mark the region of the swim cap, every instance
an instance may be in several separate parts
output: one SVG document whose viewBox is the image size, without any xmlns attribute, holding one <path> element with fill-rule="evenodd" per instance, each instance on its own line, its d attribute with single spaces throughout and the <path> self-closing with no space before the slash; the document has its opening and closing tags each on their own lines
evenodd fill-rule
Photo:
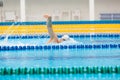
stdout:
<svg viewBox="0 0 120 80">
<path fill-rule="evenodd" d="M 65 35 L 61 37 L 63 38 L 61 39 L 65 40 L 65 41 L 70 39 L 68 35 Z"/>
</svg>

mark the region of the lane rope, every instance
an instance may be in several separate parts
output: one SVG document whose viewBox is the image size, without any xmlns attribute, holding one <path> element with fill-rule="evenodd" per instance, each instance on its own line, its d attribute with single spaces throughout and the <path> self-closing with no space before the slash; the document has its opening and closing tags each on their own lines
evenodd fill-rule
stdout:
<svg viewBox="0 0 120 80">
<path fill-rule="evenodd" d="M 18 75 L 33 74 L 100 74 L 98 73 L 105 74 L 111 74 L 115 73 L 116 74 L 120 74 L 120 66 L 110 67 L 103 66 L 101 67 L 73 67 L 69 68 L 65 67 L 55 68 L 45 68 L 47 67 L 39 68 L 25 68 L 27 67 L 23 68 L 15 68 L 17 69 L 11 68 L 0 68 L 0 75 L 11 75 L 15 74 Z"/>
</svg>

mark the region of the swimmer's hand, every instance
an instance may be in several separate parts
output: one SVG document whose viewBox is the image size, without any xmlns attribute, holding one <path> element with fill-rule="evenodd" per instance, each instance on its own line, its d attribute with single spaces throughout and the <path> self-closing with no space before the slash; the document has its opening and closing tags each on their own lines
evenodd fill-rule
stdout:
<svg viewBox="0 0 120 80">
<path fill-rule="evenodd" d="M 52 16 L 46 15 L 44 15 L 44 18 L 48 18 Z"/>
</svg>

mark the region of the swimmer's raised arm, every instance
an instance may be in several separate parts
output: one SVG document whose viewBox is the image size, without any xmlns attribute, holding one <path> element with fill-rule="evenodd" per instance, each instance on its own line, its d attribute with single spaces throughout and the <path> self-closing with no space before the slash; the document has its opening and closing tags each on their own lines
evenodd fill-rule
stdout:
<svg viewBox="0 0 120 80">
<path fill-rule="evenodd" d="M 44 16 L 47 20 L 47 23 L 46 23 L 49 35 L 50 35 L 50 39 L 47 43 L 55 42 L 56 43 L 60 43 L 64 41 L 66 41 L 70 39 L 68 35 L 65 35 L 61 38 L 59 40 L 57 36 L 54 32 L 52 26 L 52 17 L 48 15 L 44 15 Z"/>
<path fill-rule="evenodd" d="M 50 40 L 46 43 L 49 43 L 54 42 L 59 43 L 59 41 L 56 34 L 54 32 L 52 26 L 52 17 L 48 15 L 44 15 L 44 16 L 47 20 L 47 23 L 46 23 L 49 35 L 50 35 Z"/>
<path fill-rule="evenodd" d="M 44 16 L 47 20 L 46 24 L 47 26 L 48 32 L 50 36 L 50 38 L 54 39 L 52 38 L 54 38 L 54 33 L 52 27 L 52 20 L 51 16 L 47 15 L 44 15 Z"/>
</svg>

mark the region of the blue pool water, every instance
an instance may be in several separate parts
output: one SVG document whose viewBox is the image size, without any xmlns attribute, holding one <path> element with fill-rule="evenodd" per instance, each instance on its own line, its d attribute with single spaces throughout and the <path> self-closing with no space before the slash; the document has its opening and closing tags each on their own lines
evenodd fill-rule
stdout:
<svg viewBox="0 0 120 80">
<path fill-rule="evenodd" d="M 67 42 L 59 43 L 58 45 L 62 44 L 62 45 L 66 44 L 64 45 L 75 44 L 103 44 L 107 43 L 111 44 L 109 43 L 113 44 L 111 43 L 118 44 L 120 43 L 120 35 L 118 34 L 116 35 L 112 36 L 114 35 L 101 35 L 103 36 L 97 35 L 98 36 L 92 35 L 70 35 L 69 34 L 70 38 L 74 39 L 74 43 L 73 41 L 65 41 Z M 13 46 L 11 45 L 46 45 L 46 43 L 49 39 L 49 36 L 48 35 L 44 35 L 43 37 L 43 35 L 31 36 L 27 36 L 27 37 L 23 35 L 24 36 L 16 36 L 16 37 L 14 36 L 8 37 L 7 42 L 3 40 L 5 39 L 1 37 L 0 38 L 0 42 L 1 40 L 0 45 L 4 46 L 5 45 Z M 61 35 L 58 37 L 61 38 Z"/>
<path fill-rule="evenodd" d="M 78 48 L 72 49 L 66 48 L 68 49 L 40 49 L 22 50 L 0 50 L 0 68 L 6 67 L 9 68 L 28 67 L 26 68 L 37 67 L 42 67 L 40 68 L 48 67 L 52 67 L 56 68 L 63 67 L 78 67 L 82 66 L 86 67 L 88 66 L 92 67 L 97 66 L 99 67 L 104 66 L 113 66 L 111 67 L 119 66 L 120 64 L 120 47 L 116 47 L 114 48 L 82 48 L 76 49 Z M 101 45 L 105 44 L 110 45 L 114 44 L 119 45 L 120 43 L 120 36 L 118 33 L 117 36 L 112 36 L 106 35 L 98 36 L 92 35 L 94 36 L 86 35 L 82 35 L 70 35 L 70 37 L 74 39 L 77 42 L 66 42 L 58 44 L 46 44 L 46 43 L 49 38 L 48 36 L 46 37 L 41 36 L 27 37 L 28 38 L 22 36 L 16 37 L 16 38 L 12 36 L 7 39 L 7 43 L 1 36 L 0 42 L 0 46 L 26 46 L 31 45 L 33 46 L 40 45 L 44 46 L 49 45 L 59 45 L 57 46 L 64 45 L 68 45 L 66 46 L 73 45 Z M 4 75 L 0 75 L 0 80 L 49 80 L 47 79 L 52 80 L 120 80 L 120 74 L 73 74 L 75 75 L 69 74 L 71 75 L 11 75 L 13 76 L 8 75 L 2 76 Z"/>
<path fill-rule="evenodd" d="M 70 49 L 66 50 L 31 50 L 27 51 L 29 50 L 21 51 L 5 51 L 0 52 L 0 63 L 1 63 L 0 67 L 15 67 L 13 68 L 22 67 L 64 67 L 68 66 L 66 67 L 71 67 L 71 64 L 77 67 L 82 66 L 113 66 L 120 65 L 120 50 L 118 49 L 108 49 L 110 50 L 106 49 L 82 49 L 76 50 L 72 49 L 68 50 Z M 15 64 L 17 65 L 12 65 Z"/>
<path fill-rule="evenodd" d="M 0 76 L 0 80 L 120 80 L 120 75 L 118 74 L 73 74 L 71 75 L 12 75 Z"/>
</svg>

